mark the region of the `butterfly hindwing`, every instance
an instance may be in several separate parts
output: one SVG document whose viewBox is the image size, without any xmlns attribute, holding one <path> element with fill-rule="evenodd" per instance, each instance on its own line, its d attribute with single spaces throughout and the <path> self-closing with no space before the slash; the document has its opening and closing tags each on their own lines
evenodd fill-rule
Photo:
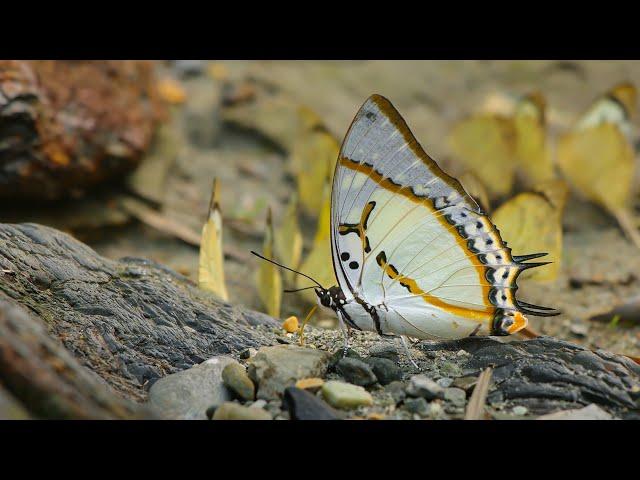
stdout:
<svg viewBox="0 0 640 480">
<path fill-rule="evenodd" d="M 514 260 L 495 227 L 457 181 L 443 172 L 421 147 L 391 103 L 381 96 L 372 95 L 359 110 L 344 140 L 337 163 L 333 181 L 331 223 L 332 256 L 338 282 L 346 297 L 365 305 L 379 307 L 374 319 L 378 330 L 420 336 L 462 337 L 476 331 L 480 323 L 484 333 L 490 333 L 495 318 L 503 314 L 516 315 L 515 280 L 521 268 Z M 519 316 L 513 331 L 526 325 Z"/>
</svg>

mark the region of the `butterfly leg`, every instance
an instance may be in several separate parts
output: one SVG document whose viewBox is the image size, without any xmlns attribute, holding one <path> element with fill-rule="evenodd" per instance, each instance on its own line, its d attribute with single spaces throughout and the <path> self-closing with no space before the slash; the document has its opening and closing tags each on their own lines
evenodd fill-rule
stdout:
<svg viewBox="0 0 640 480">
<path fill-rule="evenodd" d="M 344 321 L 340 312 L 338 310 L 337 315 L 337 316 L 339 320 L 339 324 L 344 337 L 343 356 L 344 357 L 346 357 L 349 349 L 350 349 L 349 338 L 349 334 L 346 323 Z"/>
<path fill-rule="evenodd" d="M 406 336 L 402 335 L 400 337 L 405 353 L 413 367 L 418 368 L 420 367 L 417 364 L 413 359 L 408 347 Z"/>
</svg>

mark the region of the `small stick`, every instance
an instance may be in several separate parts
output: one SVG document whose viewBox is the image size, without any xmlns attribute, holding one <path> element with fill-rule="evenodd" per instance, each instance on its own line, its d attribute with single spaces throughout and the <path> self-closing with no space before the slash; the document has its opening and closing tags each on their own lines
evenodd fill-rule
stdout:
<svg viewBox="0 0 640 480">
<path fill-rule="evenodd" d="M 479 377 L 468 404 L 464 419 L 467 420 L 481 420 L 485 419 L 484 407 L 492 375 L 492 368 L 488 367 L 481 373 Z"/>
</svg>

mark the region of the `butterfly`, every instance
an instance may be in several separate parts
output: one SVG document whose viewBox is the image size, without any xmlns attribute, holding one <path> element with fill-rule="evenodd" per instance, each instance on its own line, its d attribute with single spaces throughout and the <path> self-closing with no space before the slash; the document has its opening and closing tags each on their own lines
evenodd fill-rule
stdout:
<svg viewBox="0 0 640 480">
<path fill-rule="evenodd" d="M 343 141 L 333 176 L 330 219 L 331 256 L 337 285 L 325 289 L 320 283 L 314 288 L 319 306 L 336 314 L 345 335 L 345 348 L 348 348 L 348 328 L 370 331 L 386 336 L 415 337 L 421 339 L 443 338 L 452 339 L 475 335 L 510 335 L 527 326 L 526 314 L 548 316 L 560 314 L 555 309 L 528 304 L 515 298 L 517 276 L 526 269 L 542 265 L 548 262 L 526 262 L 546 254 L 539 253 L 514 257 L 496 228 L 458 181 L 445 173 L 422 148 L 398 112 L 387 99 L 374 94 L 365 102 L 356 115 Z"/>
</svg>

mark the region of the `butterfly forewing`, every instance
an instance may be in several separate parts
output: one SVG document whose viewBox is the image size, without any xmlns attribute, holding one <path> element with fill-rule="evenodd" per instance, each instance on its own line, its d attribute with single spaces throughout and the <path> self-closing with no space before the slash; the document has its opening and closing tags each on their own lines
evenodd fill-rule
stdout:
<svg viewBox="0 0 640 480">
<path fill-rule="evenodd" d="M 495 228 L 458 181 L 444 173 L 424 151 L 390 102 L 381 96 L 372 95 L 359 110 L 344 140 L 336 166 L 332 194 L 332 255 L 337 278 L 347 298 L 357 297 L 370 305 L 385 307 L 380 314 L 398 334 L 398 324 L 405 325 L 407 334 L 424 329 L 437 336 L 463 336 L 477 328 L 479 322 L 488 330 L 497 308 L 516 309 L 512 291 L 518 268 Z M 451 325 L 462 331 L 451 333 Z"/>
</svg>

